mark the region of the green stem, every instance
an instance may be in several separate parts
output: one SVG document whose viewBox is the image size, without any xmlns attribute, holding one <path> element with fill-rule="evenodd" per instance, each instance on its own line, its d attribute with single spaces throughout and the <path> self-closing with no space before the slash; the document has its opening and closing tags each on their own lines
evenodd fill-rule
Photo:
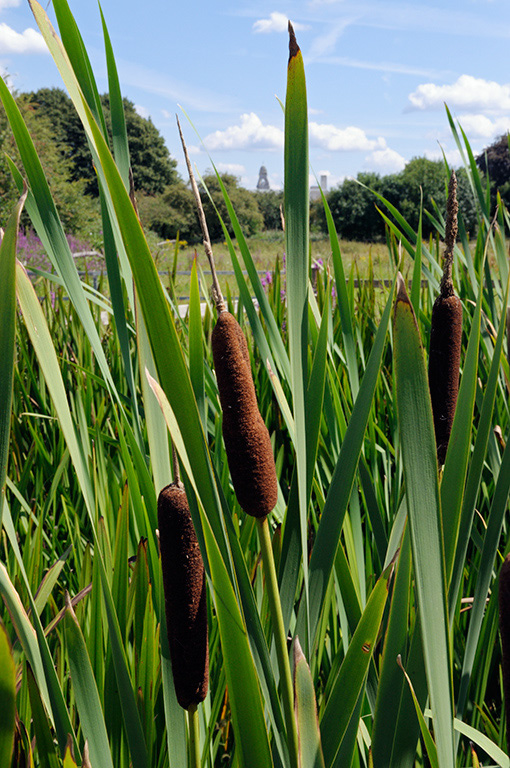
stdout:
<svg viewBox="0 0 510 768">
<path fill-rule="evenodd" d="M 188 762 L 189 768 L 200 768 L 201 763 L 200 758 L 199 722 L 198 713 L 196 704 L 191 704 L 187 711 L 188 715 L 189 741 L 189 753 Z"/>
<path fill-rule="evenodd" d="M 294 713 L 294 700 L 292 678 L 281 606 L 271 540 L 267 517 L 257 519 L 268 600 L 272 617 L 273 631 L 280 675 L 283 703 L 287 732 L 288 747 L 290 756 L 290 763 L 293 768 L 298 768 L 298 745 L 297 728 Z"/>
</svg>

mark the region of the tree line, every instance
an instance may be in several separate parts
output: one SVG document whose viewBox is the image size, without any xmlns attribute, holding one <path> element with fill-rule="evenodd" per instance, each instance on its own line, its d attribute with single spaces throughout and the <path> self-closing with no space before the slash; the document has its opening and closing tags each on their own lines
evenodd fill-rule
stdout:
<svg viewBox="0 0 510 768">
<path fill-rule="evenodd" d="M 33 139 L 44 168 L 66 231 L 97 248 L 101 247 L 101 219 L 99 210 L 97 179 L 81 123 L 68 95 L 59 88 L 44 88 L 34 92 L 17 94 L 17 103 Z M 422 228 L 425 238 L 434 230 L 429 216 L 444 215 L 446 200 L 446 173 L 443 161 L 417 157 L 410 161 L 401 172 L 393 174 L 359 173 L 356 179 L 348 178 L 326 194 L 338 234 L 344 239 L 374 242 L 385 238 L 385 223 L 378 208 L 387 211 L 375 192 L 397 208 L 413 228 L 417 228 L 422 205 L 424 210 Z M 176 170 L 177 163 L 171 156 L 160 133 L 151 121 L 138 114 L 132 101 L 123 99 L 136 197 L 142 224 L 160 239 L 174 239 L 178 236 L 189 242 L 198 242 L 201 236 L 192 192 Z M 257 192 L 244 189 L 235 175 L 223 174 L 222 179 L 245 234 L 253 235 L 265 230 L 281 230 L 282 191 Z M 510 203 L 510 156 L 507 139 L 505 135 L 478 156 L 477 164 L 490 180 L 490 189 L 493 196 L 499 191 L 506 203 Z M 12 178 L 7 157 L 19 166 L 20 159 L 3 109 L 0 116 L 0 225 L 5 221 L 18 194 Z M 208 172 L 203 178 L 210 194 L 202 197 L 212 240 L 224 239 L 216 209 L 228 226 L 228 215 L 218 180 L 214 174 Z M 467 175 L 463 168 L 457 171 L 459 207 L 466 231 L 473 237 L 476 233 L 476 214 Z M 327 232 L 323 205 L 320 199 L 311 203 L 310 220 L 312 231 Z M 101 96 L 106 125 L 111 137 L 111 125 L 108 95 Z"/>
</svg>

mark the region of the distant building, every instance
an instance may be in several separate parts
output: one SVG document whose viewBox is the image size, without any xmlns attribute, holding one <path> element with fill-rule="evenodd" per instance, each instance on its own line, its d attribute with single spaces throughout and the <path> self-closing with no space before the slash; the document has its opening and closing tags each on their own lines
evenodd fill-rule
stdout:
<svg viewBox="0 0 510 768">
<path fill-rule="evenodd" d="M 269 180 L 268 179 L 266 166 L 262 165 L 259 172 L 259 177 L 256 188 L 259 191 L 264 192 L 270 190 Z"/>
<path fill-rule="evenodd" d="M 320 176 L 320 186 L 310 186 L 310 200 L 312 201 L 320 199 L 321 195 L 321 189 L 324 194 L 328 193 L 327 192 L 327 176 L 328 175 L 324 174 Z"/>
</svg>

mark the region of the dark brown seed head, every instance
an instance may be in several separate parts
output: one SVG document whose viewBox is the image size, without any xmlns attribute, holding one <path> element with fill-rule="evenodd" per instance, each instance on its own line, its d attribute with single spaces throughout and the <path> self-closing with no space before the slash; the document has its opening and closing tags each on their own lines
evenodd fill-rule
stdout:
<svg viewBox="0 0 510 768">
<path fill-rule="evenodd" d="M 432 312 L 429 357 L 429 386 L 432 404 L 438 461 L 440 465 L 444 463 L 454 417 L 458 394 L 462 331 L 462 306 L 458 296 L 452 295 L 447 297 L 439 296 L 435 301 Z"/>
<path fill-rule="evenodd" d="M 453 422 L 458 395 L 462 332 L 462 304 L 454 292 L 452 277 L 453 254 L 458 228 L 458 205 L 456 196 L 457 184 L 455 173 L 453 170 L 449 181 L 445 233 L 445 248 L 443 264 L 443 274 L 440 286 L 440 294 L 434 304 L 432 312 L 429 357 L 429 386 L 432 404 L 438 461 L 439 465 L 443 465 L 445 459 Z"/>
<path fill-rule="evenodd" d="M 204 700 L 208 690 L 208 646 L 207 613 L 204 566 L 192 520 L 185 491 L 180 485 L 172 484 L 167 486 L 160 492 L 158 500 L 158 518 L 167 628 L 175 690 L 179 704 L 185 709 Z"/>
<path fill-rule="evenodd" d="M 212 350 L 223 416 L 223 434 L 230 472 L 235 492 L 240 505 L 246 513 L 256 517 L 265 517 L 277 503 L 278 488 L 273 454 L 269 433 L 259 412 L 249 360 L 249 354 L 244 334 L 233 315 L 223 311 L 219 316 L 212 335 Z"/>
<path fill-rule="evenodd" d="M 499 573 L 499 625 L 501 638 L 502 654 L 502 668 L 504 700 L 506 716 L 507 747 L 510 755 L 510 555 L 507 555 Z"/>
</svg>

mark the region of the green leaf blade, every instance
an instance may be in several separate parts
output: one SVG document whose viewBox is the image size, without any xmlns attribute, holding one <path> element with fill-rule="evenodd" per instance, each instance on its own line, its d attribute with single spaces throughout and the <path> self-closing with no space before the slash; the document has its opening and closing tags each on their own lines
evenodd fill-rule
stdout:
<svg viewBox="0 0 510 768">
<path fill-rule="evenodd" d="M 423 350 L 412 306 L 406 292 L 403 280 L 400 276 L 394 319 L 394 355 L 398 419 L 401 438 L 417 598 L 422 621 L 424 657 L 429 691 L 436 729 L 436 740 L 440 764 L 446 768 L 454 768 L 453 714 L 445 571 L 436 452 L 430 399 Z"/>
</svg>

